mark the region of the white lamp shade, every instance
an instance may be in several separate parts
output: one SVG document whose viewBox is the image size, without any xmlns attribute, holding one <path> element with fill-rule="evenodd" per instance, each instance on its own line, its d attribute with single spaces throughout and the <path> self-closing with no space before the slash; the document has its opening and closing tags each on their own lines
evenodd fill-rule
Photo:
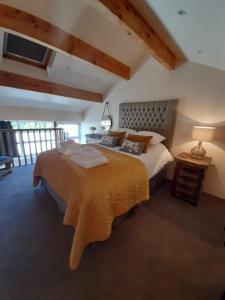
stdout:
<svg viewBox="0 0 225 300">
<path fill-rule="evenodd" d="M 196 141 L 203 141 L 208 142 L 212 140 L 214 135 L 215 127 L 197 126 L 193 126 L 192 131 L 192 139 Z"/>
</svg>

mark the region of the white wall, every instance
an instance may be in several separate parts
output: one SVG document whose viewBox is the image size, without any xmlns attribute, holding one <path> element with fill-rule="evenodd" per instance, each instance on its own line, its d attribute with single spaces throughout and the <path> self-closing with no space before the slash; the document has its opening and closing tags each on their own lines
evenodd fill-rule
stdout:
<svg viewBox="0 0 225 300">
<path fill-rule="evenodd" d="M 208 170 L 204 185 L 205 191 L 225 199 L 225 106 L 225 71 L 223 71 L 191 62 L 187 62 L 174 71 L 170 72 L 153 59 L 150 58 L 129 81 L 121 81 L 111 92 L 106 100 L 110 102 L 114 123 L 114 128 L 116 128 L 118 123 L 119 102 L 163 100 L 170 99 L 179 99 L 178 114 L 173 144 L 172 153 L 176 154 L 182 151 L 190 151 L 194 144 L 190 137 L 192 125 L 197 124 L 204 124 L 217 126 L 216 136 L 214 142 L 206 144 L 207 154 L 213 157 L 213 163 Z M 87 133 L 89 127 L 95 125 L 100 129 L 100 120 L 104 104 L 92 104 L 91 108 L 86 112 L 84 121 L 82 124 L 82 134 Z"/>
<path fill-rule="evenodd" d="M 34 108 L 22 107 L 4 106 L 0 106 L 0 120 L 34 120 L 55 121 L 73 121 L 79 123 L 83 120 L 83 116 L 82 113 L 78 113 L 59 110 L 42 109 Z"/>
</svg>

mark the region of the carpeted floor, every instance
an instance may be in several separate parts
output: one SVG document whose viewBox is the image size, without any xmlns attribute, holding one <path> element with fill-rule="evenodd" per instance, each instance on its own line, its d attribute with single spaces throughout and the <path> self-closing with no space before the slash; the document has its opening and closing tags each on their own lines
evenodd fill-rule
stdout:
<svg viewBox="0 0 225 300">
<path fill-rule="evenodd" d="M 113 230 L 111 237 L 105 242 L 97 243 L 97 246 L 87 248 L 77 271 L 71 273 L 68 268 L 68 262 L 73 233 L 73 229 L 62 225 L 62 218 L 59 214 L 55 203 L 45 190 L 32 188 L 32 166 L 16 168 L 13 173 L 3 178 L 0 182 L 0 300 L 7 300 L 106 300 L 162 300 L 166 299 L 177 300 L 219 300 L 225 288 L 225 247 L 224 249 L 225 202 L 208 195 L 203 195 L 197 208 L 170 196 L 168 183 L 154 194 L 149 202 L 140 207 L 134 217 L 127 219 Z"/>
</svg>

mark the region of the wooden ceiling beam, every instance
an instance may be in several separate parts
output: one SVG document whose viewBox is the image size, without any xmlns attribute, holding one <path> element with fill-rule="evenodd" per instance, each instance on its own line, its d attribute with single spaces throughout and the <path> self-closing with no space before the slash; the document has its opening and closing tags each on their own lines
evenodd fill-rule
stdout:
<svg viewBox="0 0 225 300">
<path fill-rule="evenodd" d="M 0 86 L 4 86 L 14 88 L 32 91 L 44 93 L 61 96 L 78 99 L 90 101 L 95 102 L 103 102 L 103 95 L 101 94 L 89 91 L 83 90 L 68 86 L 43 80 L 22 75 L 0 70 Z"/>
<path fill-rule="evenodd" d="M 146 45 L 152 56 L 164 65 L 167 69 L 171 70 L 175 69 L 176 57 L 160 37 L 131 3 L 127 0 L 95 0 L 98 2 L 95 2 L 97 6 L 102 5 L 106 8 L 109 13 L 115 17 L 115 16 L 133 32 L 137 35 L 140 40 Z"/>
<path fill-rule="evenodd" d="M 68 33 L 44 20 L 26 12 L 0 3 L 0 28 L 22 35 L 29 39 L 30 38 L 45 44 L 48 47 L 54 50 L 59 50 L 70 55 L 74 56 L 113 73 L 125 79 L 130 79 L 130 70 L 128 66 L 115 59 L 78 38 L 73 35 Z"/>
</svg>

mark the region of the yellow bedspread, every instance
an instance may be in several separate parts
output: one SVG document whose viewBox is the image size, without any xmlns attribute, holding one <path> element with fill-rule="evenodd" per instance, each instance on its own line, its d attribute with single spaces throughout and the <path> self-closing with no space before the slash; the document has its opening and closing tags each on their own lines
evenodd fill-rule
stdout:
<svg viewBox="0 0 225 300">
<path fill-rule="evenodd" d="M 143 163 L 137 159 L 127 155 L 109 150 L 96 145 L 92 146 L 97 148 L 110 160 L 108 164 L 90 169 L 85 169 L 77 165 L 70 160 L 69 156 L 63 155 L 56 150 L 47 151 L 39 155 L 34 171 L 34 176 L 33 180 L 34 186 L 38 185 L 40 177 L 43 177 L 58 195 L 67 203 L 67 207 L 64 218 L 64 224 L 74 226 L 75 230 L 70 257 L 70 268 L 74 270 L 78 267 L 83 251 L 88 244 L 92 242 L 105 240 L 110 236 L 112 224 L 114 218 L 121 215 L 137 204 L 141 202 L 149 199 L 149 192 L 147 171 Z"/>
</svg>

